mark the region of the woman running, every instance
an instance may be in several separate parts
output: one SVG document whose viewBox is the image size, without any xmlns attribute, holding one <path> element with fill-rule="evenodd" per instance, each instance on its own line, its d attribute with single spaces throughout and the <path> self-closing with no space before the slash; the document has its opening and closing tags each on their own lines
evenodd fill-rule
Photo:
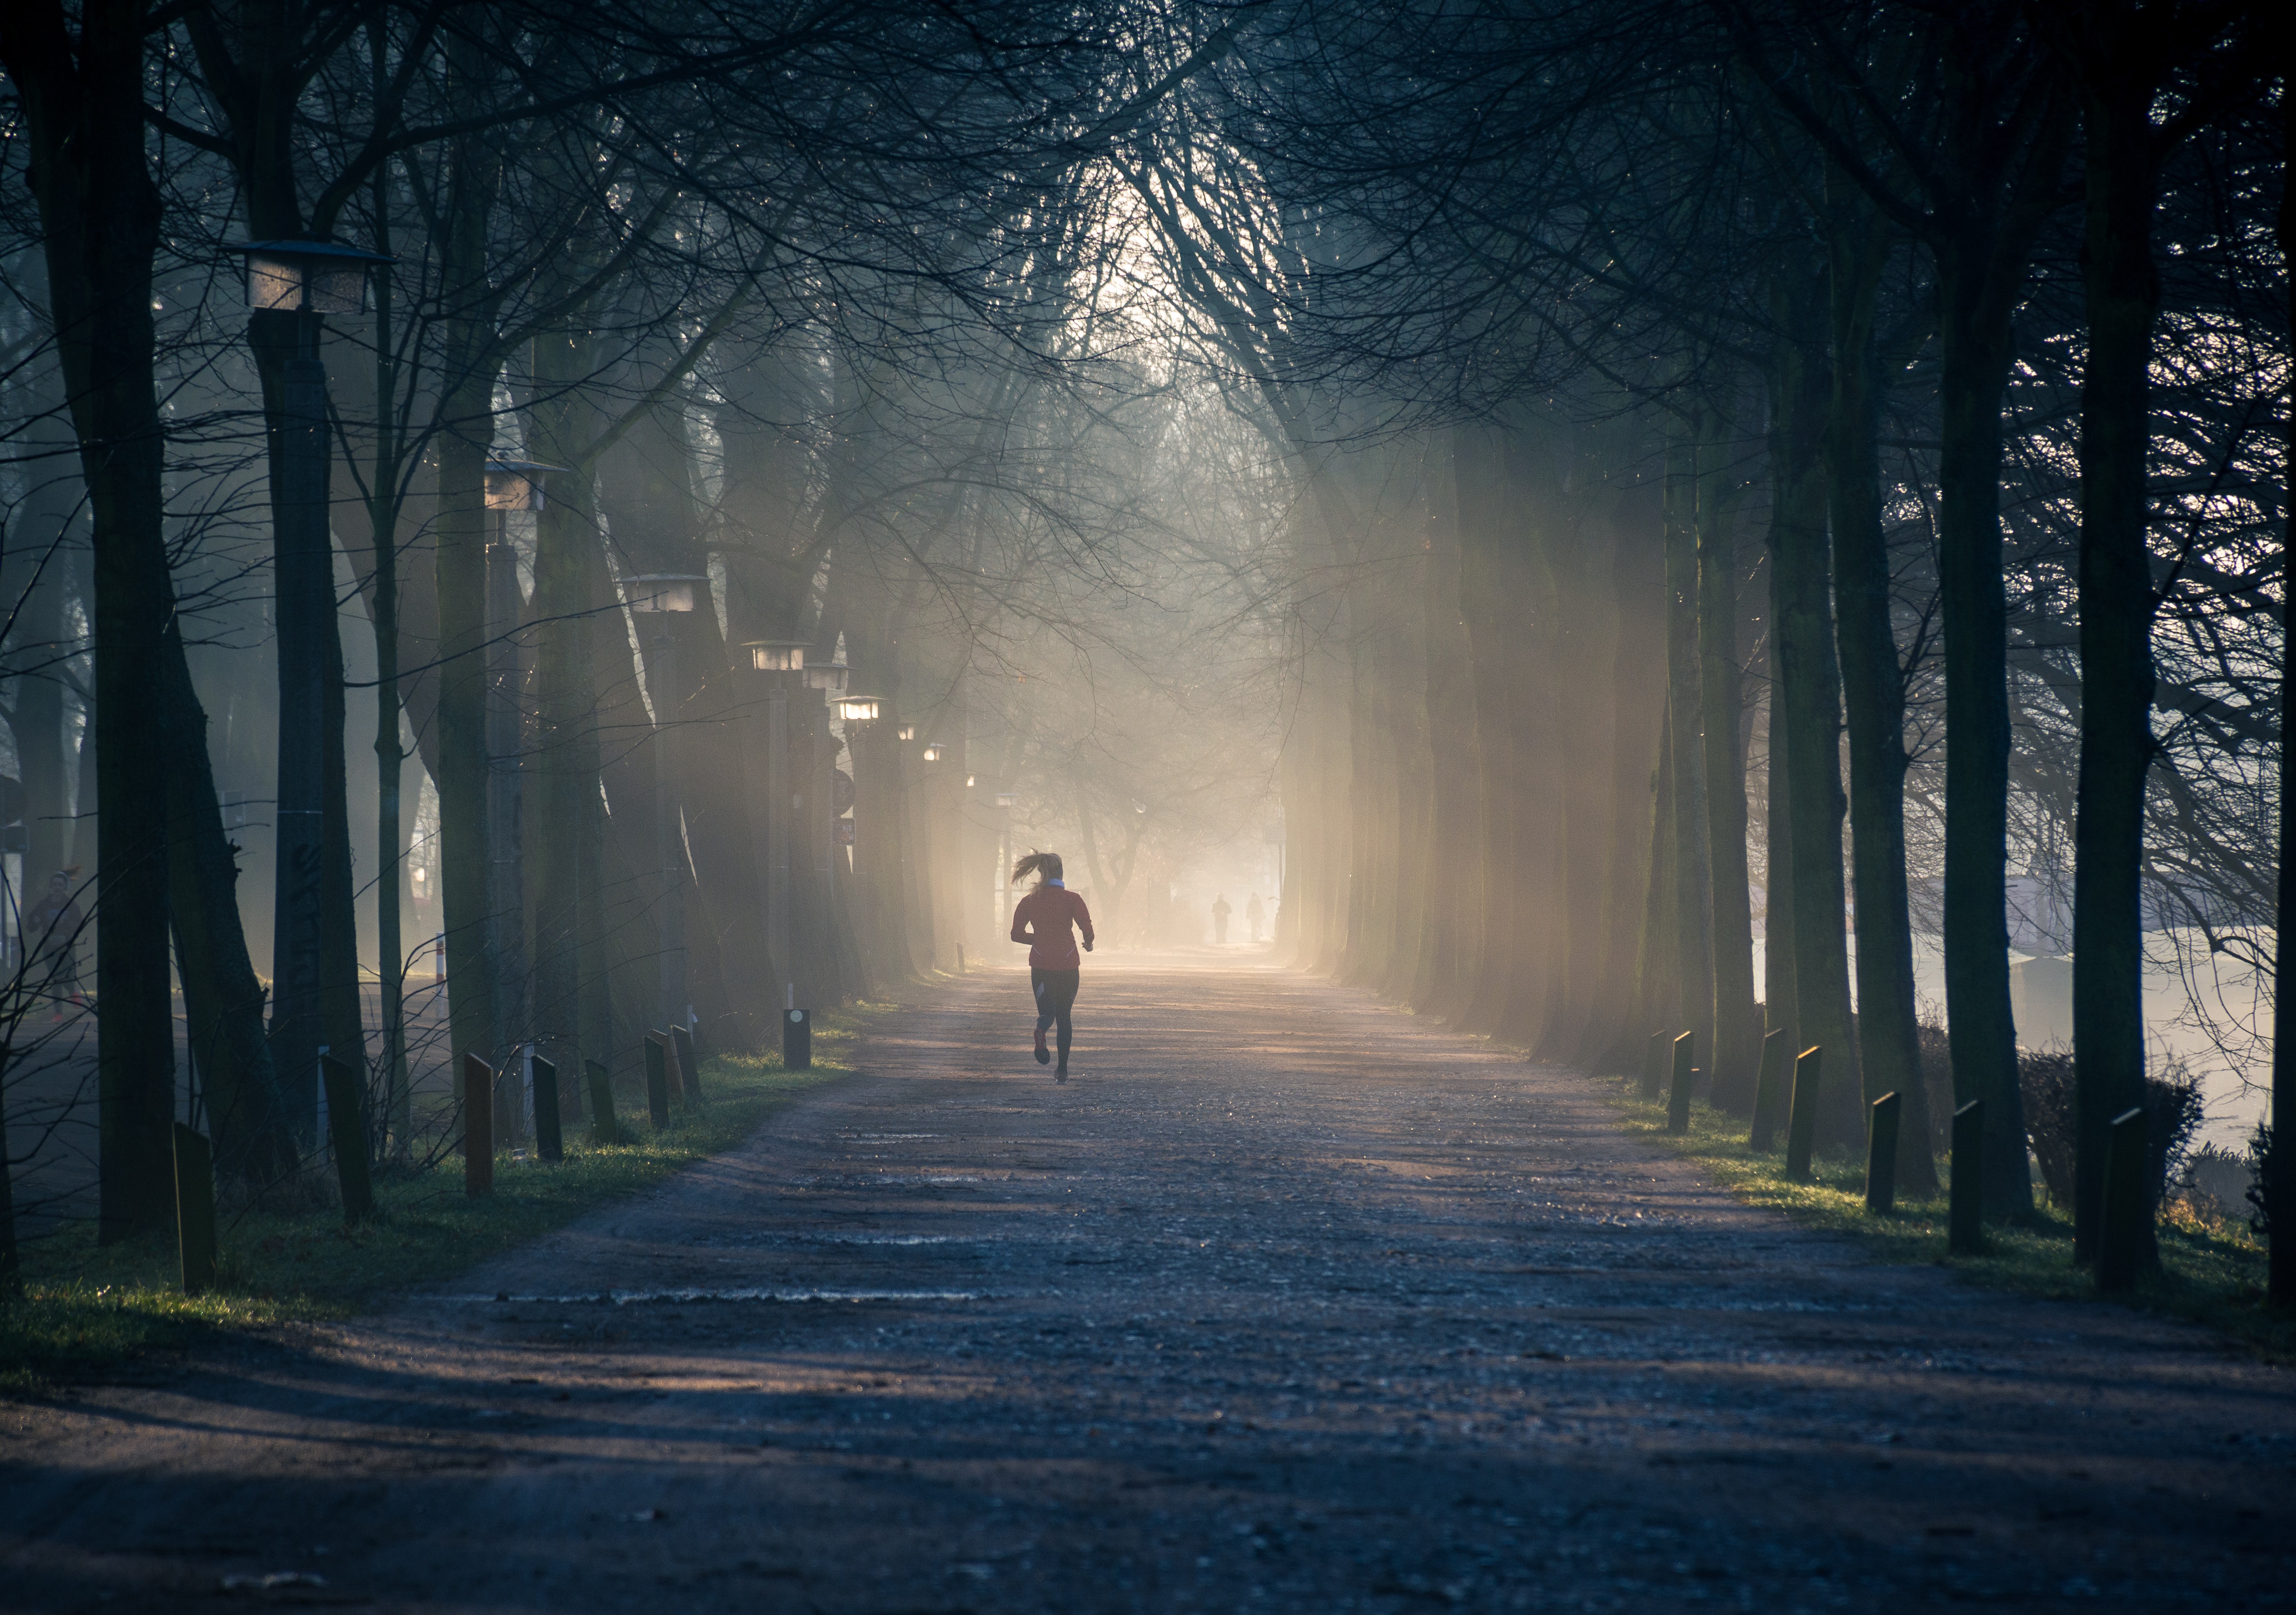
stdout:
<svg viewBox="0 0 2296 1615">
<path fill-rule="evenodd" d="M 1062 861 L 1058 854 L 1033 852 L 1017 862 L 1011 876 L 1015 882 L 1035 872 L 1040 881 L 1015 907 L 1011 934 L 1013 942 L 1030 944 L 1031 986 L 1037 1008 L 1034 1053 L 1039 1065 L 1051 1062 L 1046 1030 L 1058 1024 L 1056 1080 L 1065 1083 L 1072 1037 L 1071 1010 L 1080 984 L 1080 959 L 1071 927 L 1081 929 L 1084 951 L 1092 951 L 1095 933 L 1084 899 L 1064 889 Z"/>
</svg>

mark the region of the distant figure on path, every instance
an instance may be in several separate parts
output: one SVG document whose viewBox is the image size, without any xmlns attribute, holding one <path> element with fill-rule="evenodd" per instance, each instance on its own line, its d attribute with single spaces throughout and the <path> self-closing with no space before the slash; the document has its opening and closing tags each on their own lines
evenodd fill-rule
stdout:
<svg viewBox="0 0 2296 1615">
<path fill-rule="evenodd" d="M 1257 945 L 1261 939 L 1261 930 L 1265 917 L 1265 908 L 1259 895 L 1255 892 L 1250 895 L 1245 913 L 1250 931 L 1250 940 Z"/>
<path fill-rule="evenodd" d="M 1228 922 L 1233 911 L 1222 894 L 1217 897 L 1210 911 L 1213 920 L 1216 944 L 1225 944 L 1226 940 Z"/>
<path fill-rule="evenodd" d="M 1084 898 L 1064 889 L 1062 859 L 1055 853 L 1033 852 L 1017 861 L 1011 875 L 1015 883 L 1033 873 L 1040 876 L 1039 883 L 1016 905 L 1011 932 L 1012 941 L 1030 944 L 1031 986 L 1037 1009 L 1033 1053 L 1039 1065 L 1051 1062 L 1046 1030 L 1057 1024 L 1058 1081 L 1066 1082 L 1072 1037 L 1071 1010 L 1080 985 L 1080 959 L 1071 927 L 1081 929 L 1084 951 L 1092 951 L 1095 932 Z"/>
</svg>

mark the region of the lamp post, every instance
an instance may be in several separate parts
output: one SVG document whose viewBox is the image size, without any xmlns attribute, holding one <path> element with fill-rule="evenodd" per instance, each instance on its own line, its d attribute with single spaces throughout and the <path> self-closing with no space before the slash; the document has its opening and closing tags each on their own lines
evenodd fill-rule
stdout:
<svg viewBox="0 0 2296 1615">
<path fill-rule="evenodd" d="M 796 974 L 792 948 L 791 906 L 795 896 L 791 869 L 792 825 L 800 798 L 791 766 L 789 693 L 792 681 L 805 673 L 806 643 L 793 640 L 750 641 L 742 646 L 752 674 L 764 677 L 767 686 L 767 782 L 765 792 L 764 857 L 768 947 L 785 987 L 785 1007 L 794 1006 Z"/>
<path fill-rule="evenodd" d="M 682 777 L 675 766 L 676 723 L 684 701 L 672 626 L 678 616 L 693 612 L 707 578 L 685 574 L 646 574 L 625 578 L 624 586 L 632 612 L 644 620 L 640 630 L 652 629 L 650 684 L 656 725 L 655 802 L 657 856 L 661 884 L 658 914 L 660 1022 L 663 1029 L 691 1025 L 686 988 L 684 914 L 685 869 L 680 796 L 672 782 Z"/>
<path fill-rule="evenodd" d="M 524 1037 L 528 1017 L 528 971 L 524 955 L 521 760 L 524 739 L 519 642 L 525 597 L 519 580 L 517 554 L 507 530 L 512 512 L 537 512 L 545 507 L 544 477 L 566 468 L 523 460 L 492 460 L 485 467 L 485 504 L 495 515 L 496 534 L 486 553 L 487 619 L 485 738 L 488 755 L 488 811 L 491 859 L 488 907 L 489 945 L 496 972 L 495 1048 L 506 1049 Z"/>
<path fill-rule="evenodd" d="M 998 900 L 997 917 L 999 924 L 1009 915 L 1012 906 L 1011 892 L 1011 870 L 1013 858 L 1011 828 L 1011 812 L 1019 801 L 1019 794 L 1009 790 L 995 792 L 994 800 L 998 811 L 999 853 L 994 889 Z"/>
<path fill-rule="evenodd" d="M 319 1058 L 324 1046 L 356 1065 L 354 1045 L 363 1040 L 357 1012 L 357 946 L 344 775 L 343 697 L 329 526 L 328 407 L 319 344 L 324 316 L 364 313 L 368 265 L 391 261 L 387 256 L 322 241 L 271 240 L 231 245 L 246 261 L 250 343 L 265 388 L 272 476 L 278 723 L 271 1040 L 275 1065 L 291 1127 L 304 1138 L 318 1137 Z"/>
</svg>

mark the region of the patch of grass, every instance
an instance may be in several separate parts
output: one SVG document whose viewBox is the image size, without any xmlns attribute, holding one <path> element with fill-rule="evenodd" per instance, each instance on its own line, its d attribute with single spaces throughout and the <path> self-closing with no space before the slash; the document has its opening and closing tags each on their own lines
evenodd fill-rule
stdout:
<svg viewBox="0 0 2296 1615">
<path fill-rule="evenodd" d="M 1639 1098 L 1630 1078 L 1611 1095 L 1627 1130 L 1697 1163 L 1743 1202 L 1779 1209 L 1798 1223 L 1852 1237 L 1882 1260 L 1947 1266 L 1978 1283 L 2056 1299 L 2097 1299 L 2092 1273 L 2073 1264 L 2071 1218 L 2053 1209 L 2040 1209 L 2028 1225 L 1987 1226 L 1988 1248 L 1979 1256 L 1951 1256 L 1948 1250 L 1948 1201 L 1899 1196 L 1893 1215 L 1875 1217 L 1865 1207 L 1865 1161 L 1843 1152 L 1823 1152 L 1813 1161 L 1813 1182 L 1797 1184 L 1784 1177 L 1783 1127 L 1776 1149 L 1763 1154 L 1749 1148 L 1747 1122 L 1696 1103 L 1687 1135 L 1667 1134 L 1665 1104 Z M 2166 1208 L 2158 1230 L 2163 1272 L 2141 1283 L 2134 1305 L 2218 1329 L 2256 1347 L 2269 1361 L 2296 1359 L 2296 1319 L 2265 1307 L 2265 1243 L 2244 1225 L 2184 1199 Z M 1949 1177 L 1949 1161 L 1939 1161 L 1940 1177 Z"/>
<path fill-rule="evenodd" d="M 554 1166 L 505 1153 L 496 1159 L 494 1194 L 475 1201 L 463 1194 L 461 1155 L 447 1156 L 434 1171 L 376 1176 L 374 1217 L 348 1228 L 336 1208 L 292 1213 L 256 1210 L 220 1217 L 218 1288 L 194 1299 L 182 1295 L 174 1240 L 157 1236 L 101 1248 L 84 1222 L 23 1248 L 25 1298 L 0 1305 L 0 1394 L 33 1394 L 59 1382 L 137 1376 L 216 1332 L 350 1316 L 392 1291 L 437 1286 L 490 1258 L 740 1144 L 777 1107 L 849 1070 L 842 1056 L 871 1008 L 816 1020 L 812 1071 L 784 1071 L 777 1056 L 716 1056 L 703 1062 L 703 1106 L 673 1110 L 670 1126 L 657 1133 L 625 1097 L 618 1108 L 628 1142 L 602 1147 L 589 1144 L 586 1125 L 570 1128 L 564 1161 Z"/>
</svg>

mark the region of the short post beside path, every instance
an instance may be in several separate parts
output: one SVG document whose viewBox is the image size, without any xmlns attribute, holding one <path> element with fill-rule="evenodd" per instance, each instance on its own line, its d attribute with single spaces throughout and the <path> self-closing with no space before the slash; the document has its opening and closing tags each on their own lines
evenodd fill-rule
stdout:
<svg viewBox="0 0 2296 1615">
<path fill-rule="evenodd" d="M 603 1063 L 591 1059 L 584 1063 L 588 1086 L 592 1114 L 591 1140 L 594 1144 L 605 1145 L 622 1142 L 621 1130 L 616 1115 L 611 1073 Z"/>
<path fill-rule="evenodd" d="M 1761 1051 L 1749 1145 L 1754 1152 L 1766 1153 L 1772 1148 L 1790 1052 L 1784 1029 L 1775 1029 L 1766 1033 Z"/>
<path fill-rule="evenodd" d="M 181 1286 L 186 1297 L 204 1293 L 215 1285 L 216 1235 L 212 1154 L 209 1139 L 179 1121 L 172 1127 Z"/>
<path fill-rule="evenodd" d="M 2144 1262 L 2144 1237 L 2150 1209 L 2146 1115 L 2142 1107 L 2133 1107 L 2111 1120 L 2105 1172 L 2103 1212 L 2098 1251 L 2096 1283 L 2100 1294 L 2125 1294 L 2133 1291 Z"/>
<path fill-rule="evenodd" d="M 1666 1130 L 1670 1134 L 1686 1134 L 1688 1130 L 1690 1106 L 1695 1083 L 1694 1055 L 1694 1032 L 1685 1030 L 1675 1039 L 1672 1047 L 1672 1071 Z"/>
<path fill-rule="evenodd" d="M 1869 1108 L 1869 1155 L 1866 1177 L 1866 1206 L 1869 1215 L 1889 1215 L 1894 1210 L 1895 1179 L 1898 1145 L 1901 1105 L 1899 1094 L 1893 1091 L 1875 1099 Z"/>
<path fill-rule="evenodd" d="M 650 1118 L 656 1130 L 666 1129 L 669 1123 L 668 1041 L 665 1034 L 658 1030 L 651 1030 L 646 1033 L 644 1048 L 645 1075 Z"/>
<path fill-rule="evenodd" d="M 1812 1176 L 1812 1162 L 1821 1070 L 1821 1046 L 1813 1045 L 1796 1058 L 1794 1065 L 1784 1175 L 1791 1181 L 1809 1182 Z"/>
<path fill-rule="evenodd" d="M 686 1103 L 700 1103 L 703 1099 L 699 1073 L 699 1058 L 690 1029 L 680 1025 L 670 1029 L 677 1059 L 680 1084 Z"/>
<path fill-rule="evenodd" d="M 1951 1254 L 1967 1255 L 1980 1253 L 1984 1246 L 1982 1218 L 1983 1101 L 1975 1099 L 1954 1111 L 1952 1120 L 1948 1221 L 1948 1250 Z"/>
<path fill-rule="evenodd" d="M 555 1063 L 537 1054 L 532 1058 L 533 1094 L 537 1149 L 539 1160 L 557 1163 L 563 1160 L 562 1124 L 558 1072 Z"/>
</svg>

